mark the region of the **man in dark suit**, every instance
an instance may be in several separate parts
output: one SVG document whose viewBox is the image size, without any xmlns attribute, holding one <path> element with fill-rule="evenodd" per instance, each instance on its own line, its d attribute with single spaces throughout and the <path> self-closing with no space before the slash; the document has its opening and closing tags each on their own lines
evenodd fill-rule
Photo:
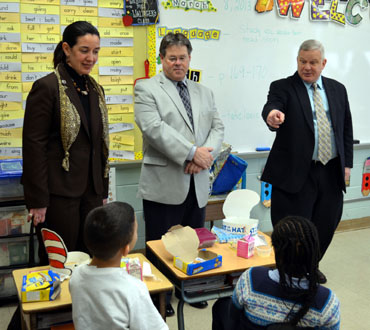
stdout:
<svg viewBox="0 0 370 330">
<path fill-rule="evenodd" d="M 270 153 L 261 180 L 272 184 L 271 209 L 271 217 L 273 226 L 287 215 L 299 215 L 310 219 L 316 226 L 318 230 L 322 258 L 330 243 L 341 218 L 343 206 L 343 191 L 345 192 L 345 180 L 349 179 L 351 168 L 353 164 L 353 139 L 351 114 L 346 89 L 340 82 L 321 76 L 321 73 L 327 62 L 322 44 L 315 40 L 307 40 L 300 46 L 297 59 L 298 70 L 293 76 L 276 81 L 271 84 L 267 102 L 261 114 L 271 131 L 276 131 L 276 137 Z M 319 283 L 326 283 L 326 276 L 319 271 Z"/>
</svg>

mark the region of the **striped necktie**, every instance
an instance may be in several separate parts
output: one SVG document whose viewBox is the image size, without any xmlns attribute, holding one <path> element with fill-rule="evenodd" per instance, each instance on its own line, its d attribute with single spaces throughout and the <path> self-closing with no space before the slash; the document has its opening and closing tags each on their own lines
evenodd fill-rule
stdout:
<svg viewBox="0 0 370 330">
<path fill-rule="evenodd" d="M 194 129 L 194 127 L 192 111 L 190 100 L 190 98 L 188 90 L 185 84 L 181 81 L 177 83 L 179 94 L 181 98 L 185 108 L 190 121 L 193 129 Z"/>
<path fill-rule="evenodd" d="M 313 98 L 316 115 L 318 130 L 318 160 L 324 165 L 326 165 L 328 161 L 332 158 L 331 143 L 331 129 L 329 121 L 324 108 L 321 96 L 318 89 L 317 83 L 316 82 L 312 84 L 313 92 Z"/>
</svg>

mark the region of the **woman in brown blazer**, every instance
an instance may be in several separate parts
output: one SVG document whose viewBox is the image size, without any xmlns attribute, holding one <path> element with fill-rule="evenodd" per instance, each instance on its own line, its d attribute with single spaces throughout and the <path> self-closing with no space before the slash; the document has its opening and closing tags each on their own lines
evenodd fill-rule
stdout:
<svg viewBox="0 0 370 330">
<path fill-rule="evenodd" d="M 63 34 L 63 39 L 57 46 L 54 52 L 54 72 L 36 81 L 33 85 L 27 99 L 23 130 L 23 173 L 22 180 L 26 203 L 29 213 L 28 221 L 32 219 L 37 231 L 40 245 L 39 254 L 41 264 L 47 264 L 48 260 L 40 234 L 40 227 L 44 226 L 57 232 L 63 239 L 69 251 L 75 250 L 86 251 L 82 235 L 82 230 L 87 213 L 92 209 L 103 204 L 108 194 L 108 163 L 109 141 L 107 112 L 103 89 L 89 74 L 97 60 L 100 47 L 100 36 L 96 28 L 87 22 L 79 21 L 67 26 Z"/>
</svg>

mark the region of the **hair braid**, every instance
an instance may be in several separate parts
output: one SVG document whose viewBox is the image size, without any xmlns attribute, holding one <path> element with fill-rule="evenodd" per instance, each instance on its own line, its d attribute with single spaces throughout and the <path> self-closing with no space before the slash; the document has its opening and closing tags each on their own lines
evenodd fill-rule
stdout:
<svg viewBox="0 0 370 330">
<path fill-rule="evenodd" d="M 281 289 L 286 297 L 302 305 L 296 313 L 294 310 L 295 304 L 286 317 L 288 323 L 295 326 L 307 312 L 315 297 L 319 286 L 318 281 L 317 274 L 319 258 L 319 242 L 316 228 L 313 223 L 303 217 L 295 216 L 288 216 L 281 220 L 275 227 L 272 236 L 272 243 L 275 249 L 276 261 L 276 265 L 279 272 Z M 309 288 L 305 289 L 293 286 L 293 277 L 298 279 L 298 286 L 303 278 L 307 279 Z"/>
</svg>

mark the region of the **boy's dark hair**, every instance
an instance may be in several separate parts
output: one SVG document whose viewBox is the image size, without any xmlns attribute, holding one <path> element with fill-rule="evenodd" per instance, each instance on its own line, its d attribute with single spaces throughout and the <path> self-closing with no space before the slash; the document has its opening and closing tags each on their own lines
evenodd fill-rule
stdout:
<svg viewBox="0 0 370 330">
<path fill-rule="evenodd" d="M 290 324 L 296 326 L 300 319 L 306 314 L 316 295 L 319 286 L 317 273 L 320 256 L 319 242 L 317 230 L 314 224 L 305 218 L 298 216 L 287 216 L 278 222 L 273 231 L 271 238 L 275 253 L 276 266 L 279 272 L 281 289 L 284 295 L 291 300 L 303 304 L 297 313 L 293 313 L 293 308 L 287 316 L 286 321 Z M 298 278 L 298 284 L 305 277 L 308 281 L 308 289 L 292 289 L 292 277 Z"/>
<path fill-rule="evenodd" d="M 191 55 L 192 49 L 192 48 L 191 44 L 189 40 L 184 34 L 180 33 L 173 33 L 171 32 L 164 36 L 164 37 L 161 42 L 159 51 L 162 56 L 165 57 L 167 48 L 171 46 L 185 46 L 187 47 L 188 55 Z"/>
<path fill-rule="evenodd" d="M 63 42 L 66 42 L 69 46 L 71 48 L 76 44 L 79 37 L 82 37 L 88 34 L 97 35 L 100 40 L 100 35 L 97 29 L 91 24 L 85 21 L 77 21 L 72 23 L 66 27 L 63 33 L 63 39 L 59 42 L 54 51 L 54 56 L 53 60 L 54 68 L 56 68 L 59 63 L 66 61 L 66 57 L 62 47 Z"/>
<path fill-rule="evenodd" d="M 84 241 L 91 254 L 95 257 L 102 260 L 108 260 L 114 256 L 120 248 L 122 248 L 129 244 L 133 238 L 135 218 L 134 209 L 127 203 L 116 201 L 96 208 L 89 212 L 87 216 L 84 228 Z"/>
</svg>

